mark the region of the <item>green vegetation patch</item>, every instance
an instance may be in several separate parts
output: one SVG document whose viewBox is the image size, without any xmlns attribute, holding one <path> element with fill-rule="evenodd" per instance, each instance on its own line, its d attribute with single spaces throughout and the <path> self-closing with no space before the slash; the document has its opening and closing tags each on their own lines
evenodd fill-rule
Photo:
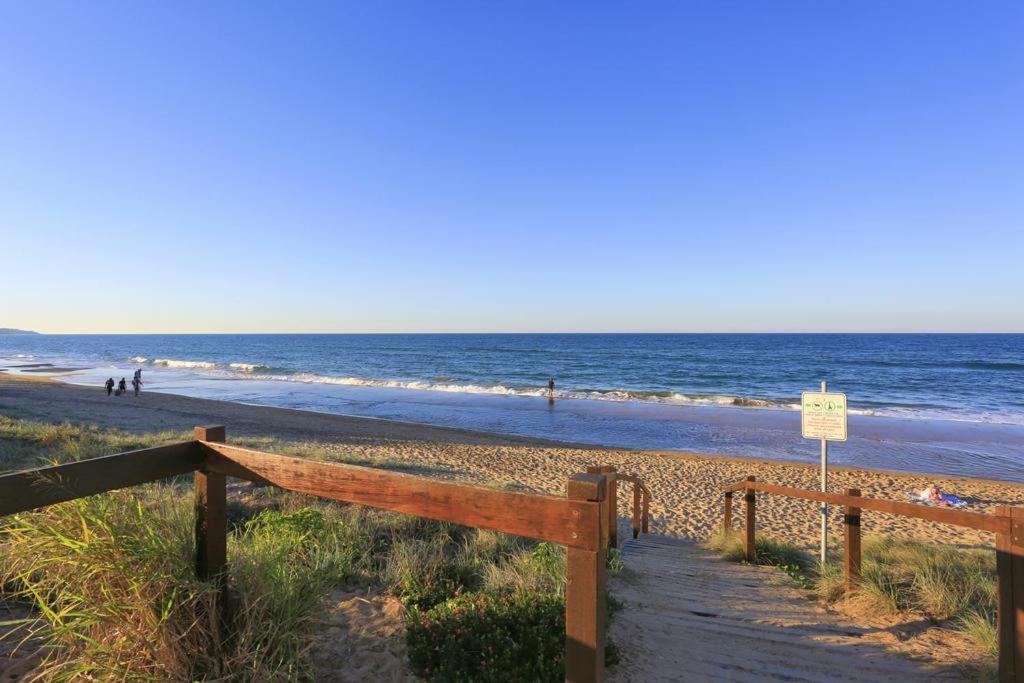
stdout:
<svg viewBox="0 0 1024 683">
<path fill-rule="evenodd" d="M 564 679 L 564 639 L 565 617 L 564 597 L 540 594 L 497 595 L 489 594 L 462 595 L 439 604 L 424 612 L 413 612 L 407 630 L 410 662 L 415 673 L 432 680 L 457 681 L 558 681 Z"/>
</svg>

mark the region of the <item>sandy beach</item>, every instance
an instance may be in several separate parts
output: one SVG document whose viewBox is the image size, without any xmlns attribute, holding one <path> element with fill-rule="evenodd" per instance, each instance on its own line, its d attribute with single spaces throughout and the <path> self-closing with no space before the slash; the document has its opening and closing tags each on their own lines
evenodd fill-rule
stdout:
<svg viewBox="0 0 1024 683">
<path fill-rule="evenodd" d="M 108 397 L 100 390 L 62 384 L 49 378 L 0 375 L 0 414 L 46 421 L 88 423 L 140 432 L 156 430 L 188 430 L 199 424 L 225 424 L 231 438 L 270 438 L 287 445 L 308 444 L 325 449 L 340 460 L 385 460 L 406 465 L 427 476 L 555 494 L 563 493 L 567 477 L 594 464 L 614 465 L 621 471 L 640 476 L 652 490 L 651 532 L 704 541 L 722 524 L 722 486 L 750 475 L 769 483 L 806 488 L 817 488 L 818 469 L 800 464 L 691 453 L 596 448 L 424 425 L 257 406 L 148 392 L 136 397 Z M 906 491 L 933 483 L 970 500 L 972 510 L 984 512 L 997 505 L 1024 505 L 1024 485 L 978 479 L 941 477 L 834 467 L 830 477 L 830 490 L 838 491 L 857 486 L 865 496 L 906 500 Z M 757 507 L 760 532 L 809 546 L 816 544 L 818 517 L 815 504 L 772 496 L 762 496 Z M 877 513 L 865 513 L 862 524 L 866 538 L 874 534 L 924 538 L 966 546 L 991 547 L 992 538 L 987 534 Z M 628 533 L 627 495 L 620 496 L 620 534 Z M 840 510 L 832 510 L 836 539 L 841 531 Z"/>
</svg>

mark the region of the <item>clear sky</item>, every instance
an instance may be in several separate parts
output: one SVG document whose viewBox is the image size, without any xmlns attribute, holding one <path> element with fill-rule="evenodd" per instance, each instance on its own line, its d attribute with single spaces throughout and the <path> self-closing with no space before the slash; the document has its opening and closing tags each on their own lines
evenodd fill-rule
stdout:
<svg viewBox="0 0 1024 683">
<path fill-rule="evenodd" d="M 439 331 L 1024 331 L 1024 2 L 835 2 L 370 2 L 288 3 L 0 2 L 0 325 L 54 332 Z"/>
</svg>

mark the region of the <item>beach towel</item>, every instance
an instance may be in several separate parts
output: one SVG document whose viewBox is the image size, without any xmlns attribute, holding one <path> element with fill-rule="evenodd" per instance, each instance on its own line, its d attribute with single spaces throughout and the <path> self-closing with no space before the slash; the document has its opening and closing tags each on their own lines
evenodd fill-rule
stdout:
<svg viewBox="0 0 1024 683">
<path fill-rule="evenodd" d="M 953 494 L 943 493 L 939 495 L 941 502 L 934 501 L 925 496 L 920 491 L 912 490 L 906 492 L 911 501 L 917 503 L 925 505 L 940 507 L 966 508 L 970 505 L 968 501 Z"/>
</svg>

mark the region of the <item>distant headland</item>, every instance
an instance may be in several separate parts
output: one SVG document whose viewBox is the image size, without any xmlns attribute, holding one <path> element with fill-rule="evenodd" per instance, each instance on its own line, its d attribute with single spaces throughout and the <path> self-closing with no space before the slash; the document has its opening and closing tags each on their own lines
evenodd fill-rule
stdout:
<svg viewBox="0 0 1024 683">
<path fill-rule="evenodd" d="M 4 328 L 0 327 L 0 335 L 9 334 L 31 334 L 36 335 L 40 333 L 28 330 L 24 330 L 12 328 Z"/>
</svg>

